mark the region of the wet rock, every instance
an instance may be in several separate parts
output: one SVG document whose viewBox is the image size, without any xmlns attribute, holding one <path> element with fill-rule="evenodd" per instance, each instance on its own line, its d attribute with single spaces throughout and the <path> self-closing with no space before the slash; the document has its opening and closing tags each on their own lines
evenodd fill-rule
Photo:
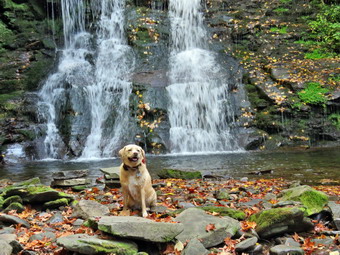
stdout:
<svg viewBox="0 0 340 255">
<path fill-rule="evenodd" d="M 8 243 L 11 245 L 11 246 L 13 250 L 12 249 L 12 254 L 17 254 L 23 250 L 24 249 L 22 245 L 16 240 L 13 240 Z"/>
<path fill-rule="evenodd" d="M 210 215 L 199 209 L 191 208 L 184 211 L 178 215 L 175 219 L 177 222 L 181 222 L 184 226 L 184 231 L 176 237 L 176 238 L 184 243 L 185 242 L 194 238 L 200 239 L 205 248 L 209 248 L 222 243 L 225 238 L 229 236 L 230 237 L 234 235 L 240 227 L 239 221 L 227 216 L 223 217 L 217 217 Z M 214 224 L 215 229 L 211 231 L 206 232 L 206 226 L 210 224 Z"/>
<path fill-rule="evenodd" d="M 60 223 L 64 221 L 64 219 L 61 213 L 59 212 L 56 213 L 46 222 L 50 224 L 55 224 Z"/>
<path fill-rule="evenodd" d="M 177 235 L 183 231 L 183 225 L 180 223 L 173 223 L 155 222 L 151 220 L 139 217 L 112 216 L 104 216 L 97 220 L 93 218 L 89 220 L 91 224 L 97 224 L 98 229 L 107 233 L 120 237 L 142 240 L 152 242 L 156 242 L 160 243 L 172 241 Z"/>
<path fill-rule="evenodd" d="M 63 171 L 55 172 L 52 174 L 52 178 L 55 180 L 61 180 L 76 179 L 88 176 L 89 171 L 86 168 L 85 170 L 81 170 Z"/>
<path fill-rule="evenodd" d="M 10 215 L 3 214 L 1 215 L 0 216 L 0 222 L 11 224 L 20 224 L 25 227 L 28 228 L 30 228 L 30 226 L 29 222 L 26 221 L 18 217 Z"/>
<path fill-rule="evenodd" d="M 202 175 L 201 172 L 197 171 L 185 171 L 173 169 L 162 169 L 162 170 L 157 172 L 157 175 L 162 179 L 174 178 L 177 179 L 202 179 Z"/>
<path fill-rule="evenodd" d="M 15 229 L 11 227 L 4 227 L 0 229 L 0 235 L 3 234 L 11 234 L 15 233 Z"/>
<path fill-rule="evenodd" d="M 247 252 L 248 250 L 252 250 L 254 249 L 256 244 L 258 240 L 258 238 L 256 237 L 251 237 L 253 238 L 249 238 L 242 241 L 235 246 L 235 251 L 238 252 Z"/>
<path fill-rule="evenodd" d="M 270 249 L 270 254 L 273 255 L 285 255 L 290 254 L 299 255 L 303 255 L 304 253 L 304 252 L 301 248 L 290 246 L 282 245 L 278 245 L 271 248 Z"/>
<path fill-rule="evenodd" d="M 12 246 L 6 241 L 4 240 L 0 240 L 0 250 L 2 255 L 11 255 L 13 250 Z"/>
<path fill-rule="evenodd" d="M 304 217 L 304 211 L 299 208 L 294 207 L 292 208 L 276 208 L 263 211 L 255 214 L 250 217 L 250 221 L 253 221 L 257 223 L 256 229 L 255 229 L 261 238 L 266 239 L 274 236 L 281 235 L 287 233 L 302 232 L 306 232 L 311 230 L 315 227 L 308 218 Z"/>
<path fill-rule="evenodd" d="M 105 174 L 105 179 L 112 179 L 119 180 L 120 176 L 120 167 L 111 167 L 109 168 L 100 168 L 100 171 Z"/>
<path fill-rule="evenodd" d="M 223 199 L 228 200 L 230 197 L 228 191 L 227 191 L 224 189 L 220 190 L 216 193 L 216 199 L 221 200 L 225 200 Z"/>
<path fill-rule="evenodd" d="M 79 235 L 74 235 L 63 237 L 57 239 L 57 244 L 63 247 L 67 250 L 75 252 L 82 254 L 86 254 L 88 255 L 104 253 L 106 254 L 129 255 L 137 254 L 138 250 L 137 245 L 131 241 L 120 241 L 106 240 L 100 239 L 95 236 L 90 236 L 82 234 L 77 234 Z"/>
<path fill-rule="evenodd" d="M 196 255 L 200 254 L 201 255 L 205 255 L 209 254 L 209 252 L 200 241 L 196 238 L 190 240 L 188 244 L 186 246 L 182 253 L 182 255 Z"/>
<path fill-rule="evenodd" d="M 105 205 L 103 205 L 95 201 L 91 200 L 80 200 L 74 207 L 73 217 L 79 217 L 86 220 L 87 219 L 93 217 L 98 217 L 106 215 L 108 215 L 110 212 L 109 208 Z"/>
<path fill-rule="evenodd" d="M 328 204 L 328 205 L 332 213 L 333 218 L 333 222 L 337 229 L 340 230 L 340 204 L 335 203 L 337 202 L 331 201 Z"/>
<path fill-rule="evenodd" d="M 328 203 L 328 196 L 324 193 L 316 190 L 306 185 L 302 185 L 304 186 L 300 186 L 282 191 L 282 197 L 278 199 L 281 201 L 287 201 L 291 200 L 294 201 L 298 201 L 302 203 L 306 209 L 306 212 L 308 216 L 313 214 L 318 213 L 323 210 L 324 206 Z"/>
<path fill-rule="evenodd" d="M 11 241 L 16 240 L 17 236 L 14 234 L 0 234 L 0 240 L 4 240 L 10 243 Z"/>
</svg>

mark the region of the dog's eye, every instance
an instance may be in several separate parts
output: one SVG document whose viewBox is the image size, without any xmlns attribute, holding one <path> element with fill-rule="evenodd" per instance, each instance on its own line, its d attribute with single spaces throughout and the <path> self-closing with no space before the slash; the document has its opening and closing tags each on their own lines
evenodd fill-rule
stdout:
<svg viewBox="0 0 340 255">
<path fill-rule="evenodd" d="M 133 150 L 131 149 L 127 150 L 130 152 Z"/>
</svg>

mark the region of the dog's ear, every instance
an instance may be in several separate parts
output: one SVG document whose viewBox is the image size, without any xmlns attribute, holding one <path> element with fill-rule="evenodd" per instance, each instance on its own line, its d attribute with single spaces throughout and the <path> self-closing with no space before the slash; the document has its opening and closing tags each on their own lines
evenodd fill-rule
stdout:
<svg viewBox="0 0 340 255">
<path fill-rule="evenodd" d="M 126 147 L 123 147 L 119 152 L 119 156 L 122 158 Z"/>
<path fill-rule="evenodd" d="M 142 162 L 143 163 L 145 164 L 146 163 L 146 159 L 145 152 L 142 148 L 141 150 L 142 156 L 143 157 Z"/>
</svg>

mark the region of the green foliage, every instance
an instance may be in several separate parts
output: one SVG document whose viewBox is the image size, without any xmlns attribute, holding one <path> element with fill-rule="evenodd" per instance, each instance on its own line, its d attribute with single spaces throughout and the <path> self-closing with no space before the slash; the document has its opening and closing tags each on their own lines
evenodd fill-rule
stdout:
<svg viewBox="0 0 340 255">
<path fill-rule="evenodd" d="M 326 93 L 330 92 L 329 91 L 327 88 L 323 88 L 319 83 L 315 82 L 309 82 L 311 83 L 307 83 L 307 87 L 303 90 L 297 93 L 302 102 L 307 104 L 318 105 L 324 105 L 327 101 Z"/>
<path fill-rule="evenodd" d="M 5 24 L 0 20 L 0 53 L 4 52 L 3 47 L 4 46 L 12 44 L 15 40 L 15 36 L 13 32 L 7 28 Z"/>
<path fill-rule="evenodd" d="M 292 0 L 280 0 L 280 3 L 284 4 L 288 4 L 292 3 Z"/>
<path fill-rule="evenodd" d="M 312 31 L 312 35 L 318 40 L 323 43 L 325 48 L 330 48 L 338 52 L 340 47 L 340 5 L 323 5 L 321 10 L 319 14 L 317 14 L 316 19 L 308 23 Z"/>
<path fill-rule="evenodd" d="M 281 7 L 277 8 L 273 10 L 276 14 L 281 15 L 285 14 L 290 10 L 287 8 L 286 8 Z"/>
<path fill-rule="evenodd" d="M 334 113 L 332 114 L 328 117 L 330 121 L 331 121 L 334 126 L 336 126 L 337 129 L 340 129 L 340 114 L 338 113 Z"/>
<path fill-rule="evenodd" d="M 270 31 L 275 33 L 286 34 L 287 32 L 287 28 L 289 27 L 274 27 L 270 29 Z"/>
<path fill-rule="evenodd" d="M 315 60 L 319 59 L 330 58 L 334 57 L 334 54 L 330 52 L 328 52 L 322 49 L 315 49 L 311 52 L 309 52 L 305 54 L 305 59 L 310 59 Z"/>
</svg>

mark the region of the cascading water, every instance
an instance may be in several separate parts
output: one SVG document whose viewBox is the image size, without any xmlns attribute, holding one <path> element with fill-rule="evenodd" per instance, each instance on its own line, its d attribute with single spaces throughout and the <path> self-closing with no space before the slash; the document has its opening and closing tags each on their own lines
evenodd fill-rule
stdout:
<svg viewBox="0 0 340 255">
<path fill-rule="evenodd" d="M 201 11 L 201 0 L 170 0 L 170 8 L 169 12 L 172 32 L 172 44 L 170 60 L 170 69 L 169 74 L 170 84 L 167 89 L 169 94 L 170 100 L 169 112 L 171 153 L 191 153 L 224 151 L 236 149 L 235 143 L 230 131 L 230 127 L 233 120 L 233 111 L 229 101 L 228 83 L 219 64 L 216 59 L 216 55 L 214 52 L 207 50 L 207 33 L 203 24 L 203 17 Z"/>
<path fill-rule="evenodd" d="M 50 75 L 39 94 L 41 100 L 39 108 L 42 116 L 47 122 L 46 137 L 44 143 L 47 157 L 58 158 L 64 153 L 66 145 L 79 151 L 77 156 L 84 158 L 98 158 L 111 156 L 121 139 L 128 121 L 128 100 L 131 88 L 128 78 L 129 74 L 133 67 L 133 55 L 124 38 L 124 14 L 125 0 L 110 0 L 92 1 L 90 5 L 85 8 L 85 0 L 61 0 L 64 30 L 65 47 L 59 62 L 58 69 L 54 74 Z M 60 129 L 66 125 L 65 117 L 61 114 L 66 111 L 72 111 L 73 119 L 68 122 L 68 142 L 60 134 Z M 96 21 L 88 27 L 85 16 L 86 8 L 90 8 L 91 13 Z M 86 142 L 82 141 L 82 137 L 76 137 L 80 133 L 87 133 Z M 96 28 L 94 32 L 89 33 L 86 29 L 87 27 Z"/>
</svg>

